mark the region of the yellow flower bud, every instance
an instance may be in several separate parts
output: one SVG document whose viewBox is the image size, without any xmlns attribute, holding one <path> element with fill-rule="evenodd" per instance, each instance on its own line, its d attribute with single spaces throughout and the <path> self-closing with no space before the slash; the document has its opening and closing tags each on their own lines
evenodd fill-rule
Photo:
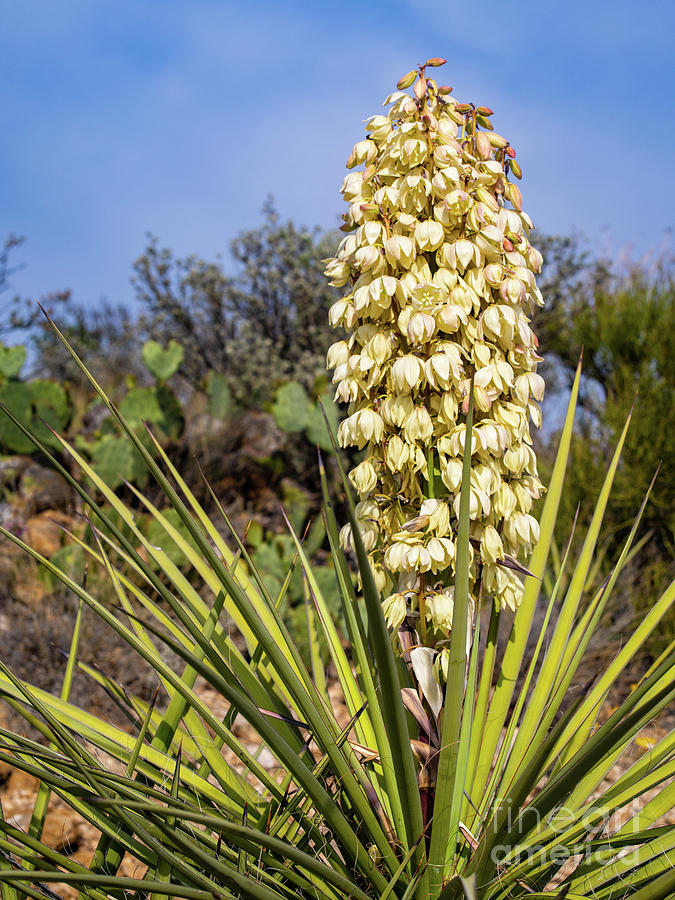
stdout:
<svg viewBox="0 0 675 900">
<path fill-rule="evenodd" d="M 380 252 L 376 247 L 368 245 L 357 250 L 355 256 L 355 261 L 356 267 L 363 271 L 372 268 L 380 259 Z"/>
<path fill-rule="evenodd" d="M 452 627 L 452 620 L 454 605 L 454 587 L 450 586 L 442 591 L 429 593 L 426 598 L 427 608 L 429 617 L 435 629 L 442 632 L 449 633 Z"/>
<path fill-rule="evenodd" d="M 501 286 L 499 291 L 500 295 L 505 301 L 513 303 L 523 303 L 526 293 L 525 287 L 521 281 L 515 277 L 509 276 L 504 281 Z"/>
<path fill-rule="evenodd" d="M 367 139 L 357 142 L 354 147 L 350 159 L 353 159 L 353 164 L 350 168 L 357 164 L 369 163 L 377 157 L 377 145 L 372 141 Z"/>
<path fill-rule="evenodd" d="M 347 262 L 336 259 L 330 260 L 325 270 L 325 274 L 329 277 L 331 286 L 341 287 L 348 281 L 350 273 L 350 268 Z"/>
<path fill-rule="evenodd" d="M 403 428 L 406 439 L 412 443 L 417 440 L 428 441 L 433 434 L 433 422 L 428 412 L 425 407 L 421 406 L 413 410 L 404 423 Z"/>
<path fill-rule="evenodd" d="M 406 355 L 397 359 L 394 363 L 391 370 L 391 380 L 394 390 L 400 393 L 409 393 L 421 382 L 423 375 L 422 365 L 417 356 L 411 355 Z"/>
<path fill-rule="evenodd" d="M 447 207 L 458 215 L 463 215 L 467 213 L 471 205 L 471 198 L 467 192 L 462 190 L 453 190 L 446 196 L 445 201 Z"/>
<path fill-rule="evenodd" d="M 463 308 L 457 305 L 451 303 L 447 303 L 438 311 L 438 324 L 440 329 L 448 333 L 454 333 L 458 331 L 461 325 L 467 325 L 467 314 Z"/>
<path fill-rule="evenodd" d="M 403 564 L 404 569 L 408 571 L 415 571 L 423 573 L 431 570 L 433 565 L 432 557 L 426 547 L 420 542 L 408 547 Z"/>
<path fill-rule="evenodd" d="M 498 149 L 502 149 L 508 146 L 508 141 L 500 135 L 494 132 L 488 133 L 488 138 L 492 146 Z"/>
<path fill-rule="evenodd" d="M 484 267 L 483 274 L 486 282 L 490 287 L 499 288 L 504 278 L 504 269 L 499 263 L 490 263 Z"/>
<path fill-rule="evenodd" d="M 447 503 L 435 499 L 431 499 L 424 502 L 420 510 L 421 514 L 429 516 L 429 530 L 435 533 L 437 537 L 443 537 L 447 535 L 450 529 L 450 511 Z"/>
<path fill-rule="evenodd" d="M 442 396 L 439 406 L 438 415 L 439 420 L 448 427 L 451 427 L 457 419 L 458 409 L 458 402 L 456 397 L 452 391 L 445 391 Z"/>
<path fill-rule="evenodd" d="M 354 445 L 361 449 L 371 441 L 378 442 L 382 439 L 384 424 L 379 414 L 372 410 L 366 408 L 356 412 L 341 422 L 338 431 L 338 437 L 342 446 Z"/>
<path fill-rule="evenodd" d="M 331 307 L 329 311 L 329 318 L 330 324 L 334 327 L 344 326 L 345 328 L 349 328 L 353 325 L 354 319 L 354 305 L 350 298 L 348 297 L 337 301 Z"/>
<path fill-rule="evenodd" d="M 385 453 L 385 463 L 391 472 L 400 472 L 409 461 L 409 445 L 405 444 L 398 435 L 393 435 L 388 441 Z"/>
<path fill-rule="evenodd" d="M 507 199 L 511 201 L 516 210 L 522 211 L 522 197 L 520 189 L 514 183 L 507 182 L 505 186 L 505 190 L 504 192 Z"/>
<path fill-rule="evenodd" d="M 382 332 L 378 332 L 364 345 L 364 351 L 380 366 L 389 359 L 391 355 L 393 344 L 390 336 Z"/>
<path fill-rule="evenodd" d="M 411 343 L 419 345 L 428 342 L 433 336 L 436 330 L 436 323 L 434 317 L 426 313 L 420 312 L 415 312 L 410 318 L 407 327 L 407 332 Z"/>
<path fill-rule="evenodd" d="M 341 192 L 345 200 L 351 202 L 363 196 L 364 182 L 362 172 L 354 172 L 345 176 L 341 188 Z"/>
<path fill-rule="evenodd" d="M 357 465 L 349 474 L 349 478 L 357 492 L 362 496 L 368 494 L 376 488 L 378 482 L 377 475 L 371 461 L 365 460 Z"/>
<path fill-rule="evenodd" d="M 440 223 L 432 220 L 428 220 L 419 223 L 415 230 L 415 242 L 420 251 L 435 250 L 442 244 L 444 234 L 443 227 Z"/>
<path fill-rule="evenodd" d="M 486 132 L 480 132 L 476 134 L 475 142 L 477 155 L 481 159 L 486 160 L 491 156 L 492 146 Z"/>
<path fill-rule="evenodd" d="M 494 526 L 487 524 L 483 530 L 480 539 L 481 556 L 484 562 L 489 563 L 495 563 L 504 557 L 504 548 L 500 537 Z"/>
<path fill-rule="evenodd" d="M 436 573 L 440 571 L 445 571 L 451 566 L 455 558 L 455 545 L 449 538 L 443 537 L 432 537 L 428 543 L 426 549 L 431 559 L 431 570 Z"/>
<path fill-rule="evenodd" d="M 414 408 L 412 399 L 410 394 L 398 394 L 387 397 L 382 403 L 380 409 L 382 417 L 386 424 L 400 427 L 412 412 Z"/>
<path fill-rule="evenodd" d="M 386 139 L 392 132 L 392 124 L 389 117 L 381 115 L 375 115 L 368 119 L 367 125 L 368 129 L 371 133 L 371 137 L 375 142 L 380 142 Z"/>
<path fill-rule="evenodd" d="M 457 458 L 448 459 L 442 471 L 442 478 L 444 483 L 450 492 L 454 494 L 458 492 L 461 486 L 462 468 L 462 460 Z"/>
<path fill-rule="evenodd" d="M 405 618 L 407 611 L 406 599 L 402 593 L 394 593 L 385 599 L 382 603 L 383 612 L 387 626 L 391 629 L 396 630 L 401 626 Z"/>
<path fill-rule="evenodd" d="M 340 341 L 331 345 L 327 353 L 327 366 L 330 368 L 334 368 L 342 364 L 346 363 L 349 356 L 349 349 L 346 341 Z"/>
<path fill-rule="evenodd" d="M 466 269 L 470 263 L 474 260 L 477 254 L 475 246 L 468 239 L 461 239 L 455 242 L 454 248 L 457 261 L 461 270 Z"/>
<path fill-rule="evenodd" d="M 493 510 L 496 515 L 503 519 L 508 519 L 515 511 L 517 504 L 517 498 L 514 492 L 506 482 L 501 482 L 496 494 L 492 496 Z"/>
<path fill-rule="evenodd" d="M 415 253 L 415 246 L 413 240 L 409 237 L 401 235 L 394 235 L 386 240 L 385 245 L 386 254 L 389 261 L 394 264 L 400 264 L 403 268 L 407 268 L 412 264 Z"/>
</svg>

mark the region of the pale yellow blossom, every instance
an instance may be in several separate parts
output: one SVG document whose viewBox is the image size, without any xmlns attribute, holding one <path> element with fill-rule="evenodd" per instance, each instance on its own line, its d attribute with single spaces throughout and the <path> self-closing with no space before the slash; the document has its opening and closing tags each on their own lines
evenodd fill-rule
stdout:
<svg viewBox="0 0 675 900">
<path fill-rule="evenodd" d="M 422 69 L 404 76 L 398 89 L 384 102 L 389 111 L 368 118 L 366 135 L 354 145 L 341 191 L 347 205 L 342 230 L 347 232 L 334 259 L 326 261 L 326 273 L 332 284 L 345 290 L 328 312 L 331 325 L 346 330 L 349 337 L 332 345 L 327 357 L 338 399 L 350 406 L 337 434 L 342 446 L 363 450 L 363 458 L 349 475 L 358 493 L 357 522 L 371 559 L 378 586 L 389 594 L 383 605 L 388 626 L 393 629 L 423 614 L 430 646 L 451 629 L 457 530 L 469 392 L 473 384 L 475 412 L 471 446 L 470 511 L 472 604 L 480 595 L 503 608 L 516 609 L 522 596 L 522 579 L 502 562 L 529 552 L 538 539 L 538 524 L 531 512 L 541 490 L 529 428 L 540 424 L 544 381 L 537 373 L 537 342 L 530 326 L 531 311 L 543 301 L 535 280 L 543 259 L 529 241 L 533 226 L 509 168 L 514 154 L 505 138 L 473 121 L 472 109 L 437 91 Z M 436 670 L 443 672 L 446 650 L 436 654 Z M 342 530 L 343 545 L 352 549 L 352 531 Z"/>
</svg>

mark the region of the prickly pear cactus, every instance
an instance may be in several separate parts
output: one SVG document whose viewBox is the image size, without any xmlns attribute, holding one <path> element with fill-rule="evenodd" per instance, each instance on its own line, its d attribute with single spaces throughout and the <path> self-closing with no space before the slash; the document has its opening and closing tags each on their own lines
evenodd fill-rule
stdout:
<svg viewBox="0 0 675 900">
<path fill-rule="evenodd" d="M 115 489 L 120 486 L 126 481 L 134 484 L 138 487 L 143 487 L 147 480 L 147 471 L 140 456 L 133 446 L 126 438 L 111 434 L 107 434 L 94 443 L 90 451 L 91 463 L 96 472 L 110 488 Z"/>
<path fill-rule="evenodd" d="M 172 339 L 164 349 L 160 343 L 153 341 L 147 341 L 142 348 L 142 355 L 144 363 L 153 376 L 161 381 L 165 381 L 177 372 L 184 358 L 184 349 L 178 342 Z"/>
<path fill-rule="evenodd" d="M 232 396 L 226 376 L 213 371 L 209 373 L 206 384 L 206 389 L 208 400 L 208 409 L 211 416 L 218 419 L 226 419 L 232 408 Z"/>
<path fill-rule="evenodd" d="M 19 345 L 10 347 L 6 347 L 0 343 L 0 377 L 7 379 L 19 377 L 18 376 L 25 363 L 27 352 L 25 346 Z"/>
<path fill-rule="evenodd" d="M 310 407 L 306 431 L 306 435 L 309 442 L 316 445 L 324 452 L 332 452 L 332 446 L 331 435 L 326 424 L 327 419 L 333 436 L 337 431 L 340 419 L 340 411 L 333 399 L 330 392 L 326 392 Z M 326 419 L 324 419 L 324 411 Z"/>
<path fill-rule="evenodd" d="M 298 382 L 289 382 L 278 388 L 272 410 L 277 426 L 287 433 L 292 434 L 304 432 L 308 441 L 325 452 L 332 452 L 331 431 L 335 435 L 340 419 L 340 410 L 326 389 L 315 401 L 310 400 L 304 388 Z M 327 418 L 331 432 L 326 424 Z"/>
<path fill-rule="evenodd" d="M 182 433 L 184 426 L 184 419 L 181 406 L 174 392 L 167 386 L 162 384 L 153 387 L 131 388 L 121 401 L 119 407 L 121 415 L 134 427 L 141 429 L 143 423 L 147 423 L 158 432 L 158 437 L 175 439 Z"/>
<path fill-rule="evenodd" d="M 17 381 L 8 381 L 0 386 L 0 402 L 20 421 L 28 426 L 31 422 L 32 416 L 32 400 L 30 388 L 27 384 Z M 6 452 L 12 453 L 29 454 L 35 450 L 35 446 L 12 421 L 8 416 L 0 411 L 0 448 Z"/>
<path fill-rule="evenodd" d="M 34 412 L 34 419 L 31 425 L 31 429 L 40 440 L 48 446 L 59 449 L 61 446 L 51 429 L 61 434 L 66 428 L 71 418 L 72 408 L 67 391 L 64 386 L 56 382 L 45 379 L 36 379 L 28 383 Z"/>
<path fill-rule="evenodd" d="M 310 401 L 304 388 L 298 382 L 289 382 L 284 384 L 277 390 L 272 410 L 273 415 L 279 428 L 288 433 L 300 433 L 307 427 L 310 409 Z"/>
</svg>

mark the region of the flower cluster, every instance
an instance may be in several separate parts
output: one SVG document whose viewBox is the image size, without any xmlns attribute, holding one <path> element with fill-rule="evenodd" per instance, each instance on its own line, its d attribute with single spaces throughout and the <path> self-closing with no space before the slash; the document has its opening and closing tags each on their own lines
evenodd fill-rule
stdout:
<svg viewBox="0 0 675 900">
<path fill-rule="evenodd" d="M 491 598 L 503 607 L 517 608 L 523 588 L 512 559 L 529 551 L 538 538 L 538 526 L 530 511 L 541 490 L 529 430 L 530 419 L 539 427 L 544 381 L 535 371 L 540 358 L 527 313 L 543 300 L 534 280 L 543 260 L 528 238 L 533 224 L 523 209 L 520 190 L 508 176 L 521 177 L 512 146 L 492 129 L 490 109 L 456 102 L 448 89 L 427 76 L 426 69 L 445 62 L 434 58 L 399 81 L 399 89 L 384 102 L 390 113 L 369 118 L 366 137 L 354 146 L 341 192 L 349 205 L 342 228 L 347 234 L 325 272 L 334 286 L 347 286 L 347 294 L 330 308 L 330 324 L 345 329 L 349 338 L 332 344 L 327 357 L 339 401 L 349 404 L 348 417 L 340 424 L 339 442 L 366 452 L 349 476 L 360 497 L 356 516 L 380 586 L 394 588 L 384 605 L 387 622 L 395 629 L 409 616 L 419 616 L 422 634 L 447 635 L 451 621 L 454 562 L 468 400 L 472 382 L 476 415 L 472 438 L 470 498 L 472 594 Z M 341 533 L 344 546 L 352 545 L 349 526 Z"/>
</svg>

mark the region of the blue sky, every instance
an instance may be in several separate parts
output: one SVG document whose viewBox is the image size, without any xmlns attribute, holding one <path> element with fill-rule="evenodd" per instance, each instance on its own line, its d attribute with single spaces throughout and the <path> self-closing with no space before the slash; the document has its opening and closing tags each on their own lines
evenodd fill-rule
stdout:
<svg viewBox="0 0 675 900">
<path fill-rule="evenodd" d="M 343 0 L 339 2 L 192 0 L 24 0 L 1 4 L 0 61 L 4 113 L 0 147 L 0 237 L 12 231 L 28 238 L 14 258 L 26 266 L 12 278 L 15 290 L 29 296 L 70 286 L 81 303 L 131 301 L 130 265 L 143 250 L 146 231 L 180 254 L 227 252 L 228 241 L 242 228 L 256 226 L 266 194 L 274 194 L 281 215 L 309 225 L 334 226 L 343 207 L 338 192 L 348 152 L 398 77 L 431 55 L 448 58 L 441 80 L 454 86 L 456 97 L 493 107 L 495 128 L 514 143 L 522 166 L 524 203 L 539 228 L 552 234 L 583 230 L 598 252 L 613 253 L 632 245 L 635 256 L 664 245 L 673 220 L 675 126 L 671 101 L 675 80 L 675 5 L 665 0 L 589 0 L 560 3 L 433 0 Z"/>
</svg>

